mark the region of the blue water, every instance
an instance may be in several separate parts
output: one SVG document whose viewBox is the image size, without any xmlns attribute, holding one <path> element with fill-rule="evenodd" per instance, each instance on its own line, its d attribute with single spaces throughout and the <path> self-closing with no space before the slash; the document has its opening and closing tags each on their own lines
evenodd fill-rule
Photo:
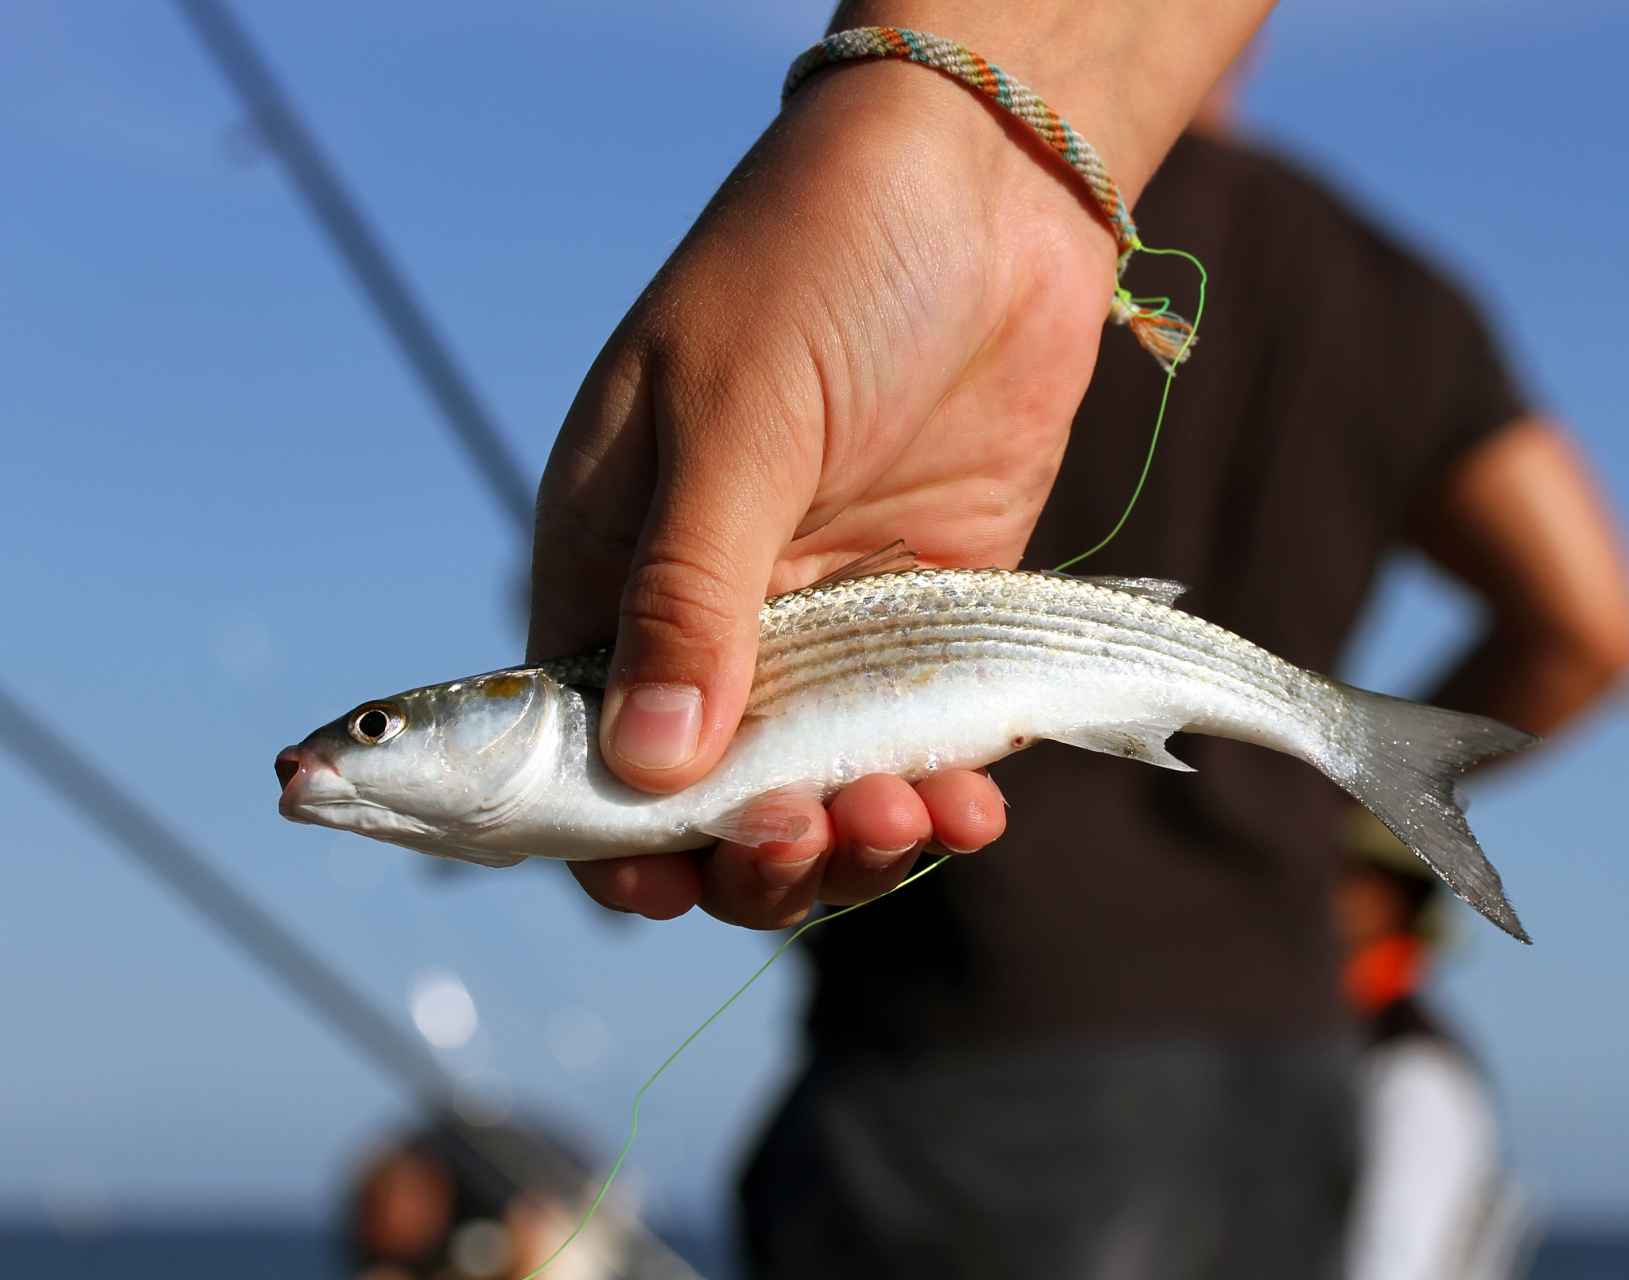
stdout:
<svg viewBox="0 0 1629 1280">
<path fill-rule="evenodd" d="M 1555 1235 L 1546 1240 L 1539 1251 L 1527 1280 L 1629 1280 L 1629 1236 L 1614 1234 L 1610 1235 Z"/>
<path fill-rule="evenodd" d="M 345 1280 L 342 1263 L 328 1236 L 315 1232 L 261 1230 L 117 1231 L 86 1238 L 69 1238 L 44 1229 L 0 1231 L 0 1280 Z M 1629 1235 L 1557 1235 L 1543 1242 L 1527 1280 L 1629 1280 Z M 710 1280 L 730 1280 L 724 1262 L 725 1252 L 716 1242 L 675 1234 L 669 1241 Z"/>
<path fill-rule="evenodd" d="M 314 1231 L 235 1229 L 205 1230 L 122 1230 L 69 1238 L 49 1228 L 0 1230 L 0 1280 L 349 1280 L 343 1259 L 329 1234 Z M 677 1232 L 664 1233 L 667 1242 L 709 1280 L 733 1280 L 724 1249 L 715 1238 Z"/>
<path fill-rule="evenodd" d="M 345 1273 L 327 1236 L 309 1231 L 245 1230 L 113 1231 L 74 1239 L 47 1229 L 0 1231 L 0 1280 L 216 1280 L 341 1280 Z"/>
</svg>

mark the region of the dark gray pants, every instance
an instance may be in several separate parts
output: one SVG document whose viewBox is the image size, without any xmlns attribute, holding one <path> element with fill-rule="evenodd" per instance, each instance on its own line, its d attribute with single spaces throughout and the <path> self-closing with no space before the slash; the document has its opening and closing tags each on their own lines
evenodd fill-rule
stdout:
<svg viewBox="0 0 1629 1280">
<path fill-rule="evenodd" d="M 832 1054 L 818 1056 L 800 1079 L 749 1166 L 742 1183 L 750 1277 L 760 1280 L 1320 1280 L 1338 1276 L 1345 1211 L 1355 1164 L 1351 1050 L 1341 1043 L 1170 1041 L 895 1056 Z"/>
</svg>

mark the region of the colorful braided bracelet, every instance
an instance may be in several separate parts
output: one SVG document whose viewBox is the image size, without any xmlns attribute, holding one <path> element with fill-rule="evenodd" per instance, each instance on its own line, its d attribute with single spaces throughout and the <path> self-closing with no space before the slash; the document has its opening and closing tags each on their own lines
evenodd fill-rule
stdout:
<svg viewBox="0 0 1629 1280">
<path fill-rule="evenodd" d="M 990 98 L 1024 122 L 1083 178 L 1115 235 L 1119 250 L 1117 277 L 1121 276 L 1132 253 L 1144 247 L 1117 187 L 1094 148 L 1036 94 L 970 50 L 950 40 L 920 32 L 888 27 L 856 28 L 830 35 L 798 57 L 789 69 L 782 91 L 782 106 L 813 73 L 832 63 L 871 57 L 899 57 L 942 71 Z M 1139 341 L 1168 371 L 1187 357 L 1195 341 L 1192 325 L 1163 306 L 1151 307 L 1135 301 L 1124 288 L 1118 288 L 1111 304 L 1110 320 L 1129 326 Z"/>
</svg>

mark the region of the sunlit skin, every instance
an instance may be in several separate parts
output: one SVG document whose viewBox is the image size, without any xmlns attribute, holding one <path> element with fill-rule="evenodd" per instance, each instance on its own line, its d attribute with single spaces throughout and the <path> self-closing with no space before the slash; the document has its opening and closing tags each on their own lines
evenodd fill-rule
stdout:
<svg viewBox="0 0 1629 1280">
<path fill-rule="evenodd" d="M 560 1200 L 533 1191 L 515 1196 L 506 1210 L 503 1220 L 515 1253 L 513 1264 L 497 1280 L 524 1280 L 554 1255 L 581 1224 L 581 1211 Z M 578 1239 L 544 1275 L 552 1275 L 557 1267 L 565 1275 L 575 1274 L 574 1265 L 580 1266 L 584 1257 L 596 1255 L 592 1223 L 586 1233 Z M 595 1263 L 595 1274 L 601 1274 Z"/>
<path fill-rule="evenodd" d="M 1415 543 L 1438 563 L 1482 594 L 1493 616 L 1488 635 L 1430 698 L 1437 704 L 1491 716 L 1546 735 L 1598 702 L 1629 663 L 1629 568 L 1615 520 L 1583 457 L 1563 429 L 1537 416 L 1512 424 L 1457 460 L 1418 504 L 1410 532 Z"/>
<path fill-rule="evenodd" d="M 454 1204 L 454 1190 L 451 1177 L 443 1166 L 425 1157 L 409 1152 L 393 1154 L 369 1174 L 361 1192 L 356 1233 L 362 1244 L 375 1255 L 406 1262 L 419 1260 L 438 1248 L 451 1224 Z"/>
<path fill-rule="evenodd" d="M 530 654 L 537 659 L 617 640 L 601 744 L 610 767 L 635 787 L 670 793 L 705 774 L 733 734 L 751 675 L 758 603 L 902 537 L 931 565 L 1016 565 L 1049 489 L 1089 375 L 1113 283 L 1114 242 L 1072 174 L 1010 118 L 966 90 L 916 66 L 879 61 L 815 77 L 749 155 L 603 350 L 567 418 L 540 493 Z M 1556 428 L 1536 419 L 1508 428 L 1455 462 L 1414 522 L 1418 545 L 1490 598 L 1493 634 L 1441 693 L 1446 704 L 1546 732 L 1600 696 L 1629 656 L 1629 613 L 1618 537 L 1581 460 Z M 1269 7 L 1244 0 L 1117 0 L 996 6 L 947 0 L 843 4 L 831 28 L 887 23 L 954 37 L 1031 85 L 1095 144 L 1131 204 L 1184 123 L 1225 134 L 1236 80 L 1203 102 Z M 845 903 L 889 888 L 912 857 L 903 832 L 937 831 L 943 844 L 975 849 L 1000 833 L 1003 815 L 987 779 L 944 774 L 926 794 L 870 785 L 795 845 L 582 864 L 573 869 L 597 901 L 664 919 L 696 904 L 737 923 L 775 928 L 818 897 Z"/>
<path fill-rule="evenodd" d="M 909 873 L 914 857 L 937 832 L 937 847 L 948 853 L 981 849 L 1005 830 L 1005 809 L 998 790 L 982 773 L 949 770 L 914 786 L 880 773 L 861 779 L 836 796 L 827 809 L 810 798 L 781 803 L 809 817 L 809 831 L 797 842 L 773 842 L 756 848 L 725 842 L 698 854 L 649 855 L 567 864 L 584 888 L 602 905 L 659 919 L 674 918 L 698 904 L 715 916 L 764 928 L 781 928 L 800 921 L 817 899 L 840 905 L 867 900 L 893 888 Z"/>
<path fill-rule="evenodd" d="M 444 1251 L 454 1224 L 454 1185 L 448 1170 L 438 1162 L 412 1152 L 395 1152 L 386 1157 L 366 1178 L 358 1201 L 357 1240 L 373 1255 L 406 1264 L 420 1264 Z M 512 1260 L 493 1280 L 519 1280 L 532 1272 L 561 1246 L 579 1222 L 575 1212 L 543 1193 L 518 1193 L 506 1208 L 501 1223 L 509 1237 Z M 361 1280 L 396 1280 L 416 1273 L 384 1261 L 364 1270 Z"/>
<path fill-rule="evenodd" d="M 1114 283 L 1115 242 L 1075 176 L 1028 131 L 977 95 L 924 68 L 880 61 L 815 76 L 751 153 L 601 352 L 565 422 L 540 491 L 530 654 L 536 660 L 617 640 L 600 746 L 609 764 L 627 783 L 664 794 L 690 785 L 712 768 L 733 734 L 751 679 L 759 603 L 903 537 L 927 565 L 1016 566 L 1050 487 L 1090 373 Z M 1203 97 L 1267 12 L 1264 0 L 1047 0 L 1018 7 L 946 2 L 845 4 L 833 28 L 886 23 L 947 35 L 981 52 L 1041 93 L 1096 146 L 1131 201 Z M 1003 830 L 1003 805 L 987 778 L 964 771 L 912 788 L 864 779 L 796 844 L 574 865 L 589 894 L 607 905 L 665 919 L 698 903 L 723 919 L 762 928 L 783 925 L 818 898 L 853 902 L 892 887 L 929 833 L 943 846 L 976 850 Z"/>
</svg>

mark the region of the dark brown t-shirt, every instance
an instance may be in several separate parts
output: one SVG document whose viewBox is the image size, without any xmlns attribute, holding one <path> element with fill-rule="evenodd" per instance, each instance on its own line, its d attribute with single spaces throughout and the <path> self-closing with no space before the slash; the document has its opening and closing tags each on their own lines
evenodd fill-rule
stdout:
<svg viewBox="0 0 1629 1280">
<path fill-rule="evenodd" d="M 1211 275 L 1200 344 L 1177 378 L 1149 484 L 1118 539 L 1075 571 L 1173 578 L 1191 586 L 1179 605 L 1311 670 L 1329 672 L 1412 502 L 1451 457 L 1524 412 L 1479 320 L 1456 292 L 1302 176 L 1262 155 L 1189 137 L 1180 141 L 1135 211 L 1145 242 L 1193 251 Z M 1260 747 L 1182 734 L 1171 745 L 1198 772 L 1185 775 L 1046 742 L 991 768 L 1010 804 L 1008 835 L 995 845 L 809 936 L 818 979 L 808 1027 L 816 1044 L 900 1048 L 978 1040 L 1100 1034 L 1305 1035 L 1342 1021 L 1328 895 L 1342 794 L 1308 765 Z M 1025 567 L 1050 568 L 1092 546 L 1111 528 L 1135 486 L 1155 419 L 1164 375 L 1125 330 L 1110 327 L 1053 493 L 1026 553 Z M 1180 259 L 1138 256 L 1126 283 L 1138 295 L 1170 294 L 1191 315 L 1196 273 Z"/>
</svg>

